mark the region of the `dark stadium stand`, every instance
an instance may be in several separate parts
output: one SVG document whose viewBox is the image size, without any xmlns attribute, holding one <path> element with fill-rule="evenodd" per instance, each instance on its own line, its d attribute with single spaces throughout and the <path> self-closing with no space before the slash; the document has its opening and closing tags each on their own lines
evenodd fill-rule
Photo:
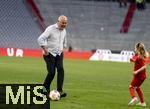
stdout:
<svg viewBox="0 0 150 109">
<path fill-rule="evenodd" d="M 44 22 L 47 26 L 56 22 L 58 16 L 62 14 L 68 16 L 69 20 L 69 24 L 67 29 L 68 35 L 68 45 L 72 46 L 73 50 L 78 51 L 89 51 L 97 49 L 101 49 L 122 50 L 131 50 L 137 41 L 143 41 L 148 48 L 150 48 L 149 40 L 150 40 L 149 34 L 150 26 L 149 22 L 150 14 L 149 15 L 150 9 L 150 5 L 146 3 L 146 10 L 142 11 L 138 11 L 136 10 L 131 23 L 127 34 L 120 33 L 120 29 L 129 8 L 119 8 L 118 3 L 113 1 L 85 0 L 43 0 L 34 0 L 43 18 L 44 18 Z M 1 21 L 0 30 L 0 47 L 26 48 L 30 48 L 32 49 L 39 48 L 37 41 L 38 36 L 43 32 L 37 23 L 37 18 L 31 14 L 31 9 L 27 5 L 25 0 L 1 0 L 0 7 L 0 23 Z"/>
<path fill-rule="evenodd" d="M 32 15 L 26 6 L 24 2 L 24 0 L 1 0 L 0 3 L 0 47 L 5 47 L 22 48 L 30 48 L 30 49 L 34 48 L 38 48 L 37 39 L 38 37 L 41 33 L 42 32 L 39 26 L 36 22 L 36 18 Z"/>
<path fill-rule="evenodd" d="M 64 0 L 66 1 L 60 0 L 47 0 L 43 1 L 39 0 L 35 0 L 36 3 L 41 13 L 45 20 L 45 23 L 47 26 L 54 23 L 59 15 L 61 14 L 65 14 L 69 17 L 68 34 L 68 39 L 74 50 L 84 51 L 88 51 L 94 49 L 100 48 L 103 49 L 120 50 L 124 49 L 127 50 L 131 50 L 131 49 L 137 41 L 142 41 L 148 46 L 149 41 L 144 38 L 149 39 L 148 33 L 144 33 L 149 31 L 147 23 L 149 22 L 148 18 L 148 10 L 150 9 L 149 4 L 147 4 L 147 8 L 145 11 L 141 12 L 135 11 L 135 15 L 132 20 L 132 22 L 133 20 L 133 26 L 131 21 L 130 27 L 127 34 L 123 34 L 119 32 L 121 27 L 128 10 L 128 6 L 127 8 L 119 8 L 119 6 L 117 2 L 110 1 L 88 0 Z M 139 22 L 145 22 L 144 25 L 138 26 L 137 27 L 135 22 L 137 22 L 136 19 L 144 19 L 146 20 L 138 20 L 138 21 L 137 25 L 138 23 L 142 24 L 144 24 Z M 137 15 L 137 14 L 142 16 L 140 18 Z M 143 34 L 145 36 L 140 36 Z M 129 2 L 128 5 L 129 7 Z M 137 34 L 140 33 L 142 34 Z"/>
</svg>

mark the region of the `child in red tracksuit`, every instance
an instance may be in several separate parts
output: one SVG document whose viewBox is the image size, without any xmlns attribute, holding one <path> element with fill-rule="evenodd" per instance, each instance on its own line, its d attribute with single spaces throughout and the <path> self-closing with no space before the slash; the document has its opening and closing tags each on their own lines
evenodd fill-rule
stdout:
<svg viewBox="0 0 150 109">
<path fill-rule="evenodd" d="M 146 66 L 145 61 L 148 55 L 148 52 L 147 52 L 143 43 L 137 43 L 135 46 L 135 55 L 129 60 L 132 62 L 134 62 L 134 70 L 133 75 L 134 75 L 130 85 L 129 88 L 130 94 L 132 98 L 131 101 L 127 104 L 130 105 L 136 105 L 134 104 L 141 106 L 146 106 L 146 103 L 144 101 L 143 93 L 140 87 L 146 78 Z M 138 102 L 137 104 L 138 100 L 135 94 L 135 90 L 136 91 L 139 97 L 140 101 L 139 104 Z"/>
</svg>

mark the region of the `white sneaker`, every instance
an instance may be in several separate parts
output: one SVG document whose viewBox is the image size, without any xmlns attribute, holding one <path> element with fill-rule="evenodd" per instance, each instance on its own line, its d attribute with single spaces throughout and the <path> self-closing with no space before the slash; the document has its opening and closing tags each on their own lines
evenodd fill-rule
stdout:
<svg viewBox="0 0 150 109">
<path fill-rule="evenodd" d="M 127 104 L 130 106 L 135 105 L 138 101 L 137 97 L 136 97 L 132 98 L 132 100 Z"/>
<path fill-rule="evenodd" d="M 140 102 L 135 105 L 145 107 L 146 105 L 145 101 L 144 103 L 142 103 Z"/>
</svg>

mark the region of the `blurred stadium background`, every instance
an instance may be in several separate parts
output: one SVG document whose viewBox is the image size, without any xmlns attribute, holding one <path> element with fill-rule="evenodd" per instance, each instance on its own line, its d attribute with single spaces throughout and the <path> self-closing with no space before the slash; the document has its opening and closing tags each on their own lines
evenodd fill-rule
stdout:
<svg viewBox="0 0 150 109">
<path fill-rule="evenodd" d="M 150 49 L 150 18 L 150 7 L 149 0 L 145 1 L 145 9 L 139 10 L 136 6 L 135 1 L 127 1 L 127 6 L 123 7 L 120 7 L 118 1 L 114 0 L 0 0 L 0 70 L 1 74 L 0 79 L 0 83 L 17 83 L 15 82 L 24 83 L 24 82 L 31 83 L 42 83 L 46 74 L 46 70 L 42 58 L 35 59 L 29 58 L 18 58 L 2 57 L 8 55 L 8 48 L 21 49 L 27 50 L 29 52 L 28 57 L 33 57 L 39 53 L 36 52 L 41 50 L 37 43 L 37 39 L 39 36 L 47 26 L 56 22 L 58 16 L 63 14 L 69 17 L 69 23 L 67 29 L 68 35 L 67 33 L 68 45 L 72 48 L 71 50 L 74 54 L 71 56 L 75 59 L 78 53 L 83 56 L 77 58 L 81 60 L 65 60 L 66 77 L 65 82 L 65 90 L 70 94 L 67 99 L 63 99 L 61 102 L 52 102 L 52 109 L 126 109 L 129 98 L 128 89 L 128 85 L 132 76 L 132 66 L 128 63 L 99 62 L 81 61 L 83 59 L 88 58 L 96 49 L 108 49 L 115 53 L 119 53 L 123 50 L 127 50 L 132 51 L 134 48 L 134 44 L 139 41 L 144 43 L 148 50 Z M 148 79 L 143 87 L 146 95 L 145 99 L 150 101 L 149 85 L 150 79 Z M 53 82 L 53 88 L 57 85 Z M 149 104 L 146 109 L 150 109 Z"/>
<path fill-rule="evenodd" d="M 69 20 L 69 24 L 67 29 L 68 31 L 68 45 L 71 46 L 74 51 L 89 51 L 99 49 L 122 50 L 131 50 L 136 42 L 141 41 L 150 49 L 149 37 L 150 31 L 150 24 L 149 20 L 150 16 L 149 11 L 150 13 L 150 4 L 146 2 L 146 9 L 142 11 L 134 10 L 134 6 L 130 7 L 133 3 L 128 2 L 126 7 L 120 8 L 118 1 L 92 0 L 64 0 L 66 1 L 60 0 L 1 0 L 0 5 L 0 23 L 1 21 L 0 30 L 0 47 L 26 48 L 33 49 L 40 49 L 36 41 L 38 37 L 42 32 L 44 28 L 51 24 L 55 23 L 58 16 L 62 14 L 68 16 Z M 126 31 L 128 28 L 127 32 L 121 32 L 121 30 Z"/>
</svg>

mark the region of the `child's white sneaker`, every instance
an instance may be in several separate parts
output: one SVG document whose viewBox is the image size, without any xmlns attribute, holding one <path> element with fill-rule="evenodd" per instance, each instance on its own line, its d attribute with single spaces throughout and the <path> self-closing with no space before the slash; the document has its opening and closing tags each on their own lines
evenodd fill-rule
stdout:
<svg viewBox="0 0 150 109">
<path fill-rule="evenodd" d="M 135 105 L 138 101 L 137 97 L 133 97 L 135 98 L 132 98 L 130 102 L 127 104 L 130 106 Z"/>
<path fill-rule="evenodd" d="M 144 103 L 142 103 L 140 102 L 135 105 L 145 107 L 146 105 L 145 101 Z"/>
</svg>

